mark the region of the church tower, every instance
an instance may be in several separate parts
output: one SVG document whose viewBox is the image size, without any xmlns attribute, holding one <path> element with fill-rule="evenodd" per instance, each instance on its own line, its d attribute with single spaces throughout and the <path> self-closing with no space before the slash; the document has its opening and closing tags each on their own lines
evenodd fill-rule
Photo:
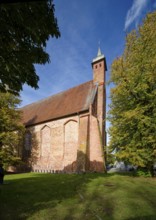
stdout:
<svg viewBox="0 0 156 220">
<path fill-rule="evenodd" d="M 103 147 L 103 149 L 106 144 L 106 138 L 105 127 L 106 109 L 106 96 L 105 81 L 105 77 L 107 69 L 106 61 L 105 57 L 101 52 L 100 47 L 99 47 L 97 55 L 97 57 L 93 59 L 92 63 L 93 75 L 93 80 L 94 84 L 97 84 L 97 117 L 99 125 L 99 130 L 100 128 L 102 147 Z"/>
</svg>

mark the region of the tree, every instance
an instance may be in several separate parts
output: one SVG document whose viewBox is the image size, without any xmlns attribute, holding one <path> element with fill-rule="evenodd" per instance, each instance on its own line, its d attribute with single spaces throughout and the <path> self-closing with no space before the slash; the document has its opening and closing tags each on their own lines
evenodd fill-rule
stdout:
<svg viewBox="0 0 156 220">
<path fill-rule="evenodd" d="M 0 162 L 1 162 L 7 165 L 14 165 L 20 161 L 21 152 L 22 148 L 21 149 L 24 129 L 24 127 L 21 122 L 21 114 L 19 110 L 17 111 L 16 107 L 19 105 L 20 101 L 16 96 L 7 92 L 8 93 L 0 93 Z"/>
<path fill-rule="evenodd" d="M 113 61 L 111 72 L 111 80 L 114 84 L 114 88 L 111 89 L 111 100 L 112 102 L 110 106 L 109 117 L 111 124 L 110 130 L 109 130 L 111 138 L 110 145 L 111 149 L 116 151 L 116 155 L 118 159 L 128 162 L 139 167 L 146 167 L 151 173 L 153 176 L 153 166 L 156 161 L 156 27 L 156 11 L 147 15 L 142 25 L 136 30 L 127 35 L 125 49 L 122 56 Z"/>
<path fill-rule="evenodd" d="M 38 88 L 39 77 L 36 73 L 35 69 L 34 64 L 44 64 L 50 61 L 48 53 L 45 50 L 46 42 L 50 37 L 54 37 L 58 38 L 60 34 L 57 23 L 57 21 L 54 15 L 54 5 L 52 0 L 50 1 L 39 1 L 18 3 L 4 4 L 0 4 L 0 66 L 0 91 L 4 92 L 4 91 L 8 90 L 13 93 L 18 94 L 22 89 L 24 83 L 25 83 L 34 88 Z"/>
</svg>

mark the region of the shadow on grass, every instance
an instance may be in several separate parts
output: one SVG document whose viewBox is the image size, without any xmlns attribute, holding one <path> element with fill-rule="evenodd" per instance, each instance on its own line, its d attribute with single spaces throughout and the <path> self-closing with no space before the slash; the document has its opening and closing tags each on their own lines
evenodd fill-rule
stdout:
<svg viewBox="0 0 156 220">
<path fill-rule="evenodd" d="M 8 184 L 0 186 L 0 219 L 5 220 L 20 219 L 48 219 L 63 220 L 82 219 L 86 220 L 99 219 L 106 219 L 115 220 L 114 213 L 115 213 L 116 205 L 112 195 L 115 191 L 120 190 L 122 186 L 124 191 L 127 187 L 127 181 L 124 185 L 120 184 L 120 178 L 117 178 L 117 181 L 112 179 L 111 177 L 125 176 L 125 173 L 118 173 L 100 174 L 96 173 L 92 174 L 37 174 L 32 173 L 28 174 L 7 175 L 5 182 Z M 146 194 L 141 194 L 143 193 L 145 185 L 140 193 L 144 200 L 149 200 L 149 204 L 155 209 L 155 204 L 150 200 Z M 155 219 L 155 216 L 143 216 L 140 218 L 127 218 L 127 220 L 150 219 Z M 63 212 L 62 216 L 59 212 Z M 35 215 L 35 218 L 31 217 Z"/>
<path fill-rule="evenodd" d="M 21 174 L 9 175 L 7 179 L 5 177 L 5 184 L 0 187 L 0 219 L 27 219 L 35 213 L 39 211 L 50 207 L 54 207 L 61 203 L 64 200 L 68 199 L 73 198 L 78 195 L 78 190 L 83 189 L 88 182 L 92 179 L 98 177 L 100 174 L 94 174 L 86 177 L 85 173 L 80 175 L 74 174 L 37 174 L 31 173 L 29 174 Z"/>
</svg>

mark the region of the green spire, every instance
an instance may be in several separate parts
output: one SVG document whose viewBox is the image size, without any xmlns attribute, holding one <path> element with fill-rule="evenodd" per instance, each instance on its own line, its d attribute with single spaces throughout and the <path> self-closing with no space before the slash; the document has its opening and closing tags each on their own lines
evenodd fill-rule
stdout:
<svg viewBox="0 0 156 220">
<path fill-rule="evenodd" d="M 98 57 L 102 55 L 101 50 L 99 45 L 97 56 Z"/>
<path fill-rule="evenodd" d="M 95 62 L 103 58 L 104 58 L 104 54 L 101 53 L 100 45 L 99 44 L 98 50 L 97 57 L 94 58 L 92 62 Z"/>
</svg>

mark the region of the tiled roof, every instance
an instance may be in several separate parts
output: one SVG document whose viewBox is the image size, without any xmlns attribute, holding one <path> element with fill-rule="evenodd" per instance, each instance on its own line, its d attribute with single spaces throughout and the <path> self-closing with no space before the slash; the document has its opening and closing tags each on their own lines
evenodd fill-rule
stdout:
<svg viewBox="0 0 156 220">
<path fill-rule="evenodd" d="M 22 116 L 22 120 L 25 125 L 28 126 L 59 118 L 63 117 L 88 110 L 90 105 L 93 100 L 93 96 L 95 95 L 95 91 L 96 87 L 97 86 L 93 85 L 93 81 L 90 81 L 85 83 L 54 95 L 40 101 L 31 104 L 24 107 L 20 109 L 23 113 Z"/>
</svg>

